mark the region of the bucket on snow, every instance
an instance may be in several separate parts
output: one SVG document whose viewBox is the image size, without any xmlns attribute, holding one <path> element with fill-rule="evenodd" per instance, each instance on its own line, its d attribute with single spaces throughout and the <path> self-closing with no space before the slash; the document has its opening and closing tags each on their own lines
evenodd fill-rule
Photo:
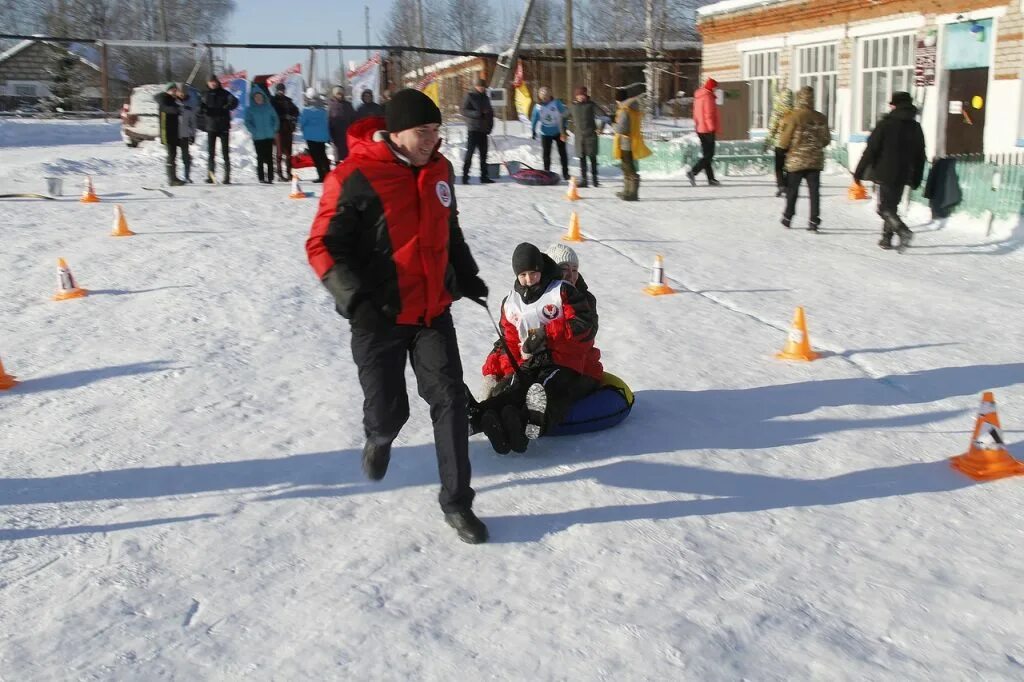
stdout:
<svg viewBox="0 0 1024 682">
<path fill-rule="evenodd" d="M 489 178 L 496 178 L 500 176 L 501 163 L 486 163 Z"/>
<path fill-rule="evenodd" d="M 62 196 L 62 178 L 52 177 L 48 177 L 44 179 L 47 181 L 48 194 L 51 196 Z"/>
</svg>

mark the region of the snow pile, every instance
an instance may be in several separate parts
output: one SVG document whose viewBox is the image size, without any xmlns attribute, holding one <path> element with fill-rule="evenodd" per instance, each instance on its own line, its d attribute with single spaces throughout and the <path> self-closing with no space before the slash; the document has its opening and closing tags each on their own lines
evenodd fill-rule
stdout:
<svg viewBox="0 0 1024 682">
<path fill-rule="evenodd" d="M 49 120 L 7 119 L 0 118 L 0 148 L 92 144 L 96 144 L 120 140 L 120 121 L 85 120 L 79 121 Z"/>
</svg>

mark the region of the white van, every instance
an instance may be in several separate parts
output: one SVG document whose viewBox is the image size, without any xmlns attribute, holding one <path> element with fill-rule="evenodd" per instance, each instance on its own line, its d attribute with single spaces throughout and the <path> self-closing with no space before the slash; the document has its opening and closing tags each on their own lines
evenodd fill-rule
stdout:
<svg viewBox="0 0 1024 682">
<path fill-rule="evenodd" d="M 159 112 L 157 104 L 153 98 L 165 90 L 166 84 L 152 84 L 137 87 L 133 89 L 128 103 L 123 106 L 121 114 L 122 126 L 122 138 L 129 147 L 136 147 L 141 141 L 159 139 L 160 135 Z"/>
</svg>

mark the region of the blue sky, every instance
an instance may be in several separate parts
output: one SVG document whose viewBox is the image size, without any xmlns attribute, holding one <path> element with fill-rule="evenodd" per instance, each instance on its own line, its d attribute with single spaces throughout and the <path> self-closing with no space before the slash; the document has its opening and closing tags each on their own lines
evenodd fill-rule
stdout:
<svg viewBox="0 0 1024 682">
<path fill-rule="evenodd" d="M 385 0 L 269 0 L 237 0 L 237 7 L 225 36 L 225 42 L 267 43 L 322 43 L 337 44 L 337 30 L 342 30 L 344 42 L 348 44 L 365 44 L 364 6 L 370 6 L 371 32 L 371 43 L 380 43 L 379 31 L 391 3 Z M 261 50 L 228 50 L 227 59 L 237 69 L 247 69 L 251 75 L 276 72 L 301 61 L 304 74 L 308 66 L 308 51 Z M 365 51 L 345 51 L 345 60 L 360 63 L 365 59 Z M 334 50 L 329 56 L 329 65 L 332 73 L 337 70 L 339 54 Z M 318 54 L 317 77 L 323 73 L 324 63 L 321 50 Z"/>
</svg>

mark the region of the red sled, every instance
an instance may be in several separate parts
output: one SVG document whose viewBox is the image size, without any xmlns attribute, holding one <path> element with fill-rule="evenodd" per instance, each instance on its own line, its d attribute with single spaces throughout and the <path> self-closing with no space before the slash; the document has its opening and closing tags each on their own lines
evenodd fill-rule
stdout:
<svg viewBox="0 0 1024 682">
<path fill-rule="evenodd" d="M 311 155 L 308 153 L 302 153 L 300 154 L 296 154 L 291 157 L 291 165 L 293 169 L 314 167 L 315 165 Z"/>
</svg>

